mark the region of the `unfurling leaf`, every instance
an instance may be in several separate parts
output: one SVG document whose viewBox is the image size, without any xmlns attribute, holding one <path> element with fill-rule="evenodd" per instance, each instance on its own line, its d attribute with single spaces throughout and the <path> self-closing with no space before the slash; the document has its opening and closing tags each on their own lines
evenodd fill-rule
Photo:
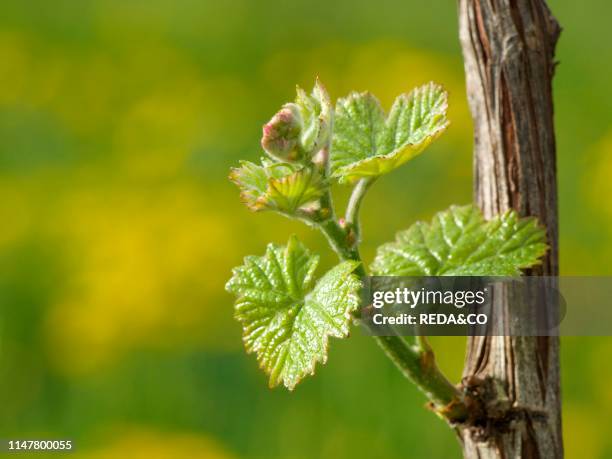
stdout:
<svg viewBox="0 0 612 459">
<path fill-rule="evenodd" d="M 284 105 L 263 128 L 263 135 L 261 141 L 262 147 L 272 159 L 283 162 L 292 162 L 309 160 L 326 146 L 329 139 L 333 117 L 331 102 L 325 89 L 317 79 L 311 95 L 298 87 L 295 103 L 289 103 Z"/>
<path fill-rule="evenodd" d="M 320 258 L 313 254 L 293 236 L 285 247 L 269 243 L 264 257 L 247 256 L 243 265 L 233 270 L 233 276 L 226 286 L 226 290 L 236 295 L 235 315 L 242 325 L 244 342 L 247 352 L 255 352 L 261 368 L 269 375 L 271 388 L 281 383 L 291 390 L 305 376 L 314 373 L 316 362 L 326 363 L 329 337 L 343 338 L 348 335 L 352 312 L 358 308 L 360 282 L 353 272 L 359 263 L 352 261 L 346 261 L 331 269 L 315 285 L 314 272 Z"/>
<path fill-rule="evenodd" d="M 374 275 L 413 276 L 507 276 L 520 275 L 520 269 L 536 265 L 547 250 L 545 231 L 539 226 L 535 218 L 519 218 L 516 212 L 509 211 L 486 222 L 476 207 L 470 205 L 461 207 L 453 206 L 446 211 L 438 213 L 430 224 L 418 222 L 407 230 L 399 233 L 394 242 L 380 246 L 371 268 Z"/>
<path fill-rule="evenodd" d="M 297 96 L 295 104 L 299 108 L 303 123 L 300 139 L 301 146 L 307 153 L 311 157 L 320 150 L 325 147 L 330 137 L 333 119 L 333 111 L 330 99 L 326 90 L 317 78 L 314 88 L 309 96 L 302 88 L 297 87 Z"/>
<path fill-rule="evenodd" d="M 352 181 L 364 177 L 375 177 L 388 173 L 411 159 L 422 151 L 446 129 L 448 122 L 446 115 L 447 105 L 447 93 L 442 87 L 433 83 L 429 83 L 397 98 L 386 118 L 378 100 L 370 93 L 352 93 L 346 98 L 338 100 L 335 115 L 331 159 L 333 175 L 343 182 Z"/>
<path fill-rule="evenodd" d="M 241 198 L 248 208 L 255 211 L 266 210 L 274 210 L 291 214 L 300 208 L 317 201 L 322 196 L 326 189 L 325 183 L 319 172 L 314 167 L 275 163 L 270 162 L 262 159 L 262 166 L 246 161 L 241 161 L 240 167 L 231 170 L 230 179 L 239 186 L 241 193 Z"/>
</svg>

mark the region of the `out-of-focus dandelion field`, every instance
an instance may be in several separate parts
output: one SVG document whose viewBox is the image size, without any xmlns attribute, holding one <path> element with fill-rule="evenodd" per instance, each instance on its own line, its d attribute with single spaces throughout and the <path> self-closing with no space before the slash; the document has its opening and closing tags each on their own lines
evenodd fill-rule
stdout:
<svg viewBox="0 0 612 459">
<path fill-rule="evenodd" d="M 204 458 L 208 459 L 419 458 L 460 457 L 457 442 L 444 423 L 423 408 L 424 398 L 403 379 L 371 341 L 357 330 L 349 340 L 332 342 L 330 360 L 291 394 L 283 389 L 270 390 L 253 357 L 244 354 L 238 325 L 232 318 L 232 299 L 222 287 L 245 254 L 262 254 L 268 241 L 284 242 L 292 232 L 323 254 L 324 268 L 335 261 L 319 234 L 274 214 L 253 214 L 240 204 L 237 189 L 227 179 L 228 169 L 240 159 L 258 159 L 261 126 L 283 102 L 293 99 L 295 82 L 309 88 L 317 74 L 335 99 L 354 89 L 373 91 L 387 108 L 396 95 L 432 79 L 444 84 L 450 92 L 450 130 L 424 154 L 377 183 L 366 200 L 363 218 L 365 259 L 371 261 L 376 245 L 391 239 L 396 231 L 453 203 L 468 203 L 471 198 L 471 122 L 466 102 L 454 3 L 441 0 L 323 1 L 233 0 L 211 1 L 111 0 L 1 1 L 0 14 L 0 438 L 72 438 L 77 445 L 73 458 Z M 583 275 L 612 273 L 612 122 L 612 44 L 607 34 L 612 5 L 602 0 L 557 0 L 550 3 L 565 29 L 559 45 L 555 103 L 559 156 L 562 273 Z M 564 338 L 562 344 L 564 427 L 568 458 L 612 458 L 611 338 Z M 463 362 L 463 340 L 454 338 L 434 339 L 440 363 L 457 381 Z"/>
</svg>

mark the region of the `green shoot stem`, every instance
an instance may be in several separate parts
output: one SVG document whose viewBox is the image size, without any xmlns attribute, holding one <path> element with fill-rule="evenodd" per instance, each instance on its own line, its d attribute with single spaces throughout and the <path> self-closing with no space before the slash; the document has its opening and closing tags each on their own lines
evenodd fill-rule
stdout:
<svg viewBox="0 0 612 459">
<path fill-rule="evenodd" d="M 436 365 L 433 351 L 424 336 L 417 336 L 415 344 L 410 344 L 403 338 L 399 336 L 374 336 L 375 340 L 406 378 L 412 381 L 427 397 L 434 412 L 451 423 L 459 423 L 466 420 L 468 413 L 461 391 L 448 380 Z M 336 220 L 332 210 L 329 218 L 315 224 L 326 237 L 330 245 L 341 260 L 353 260 L 361 263 L 355 272 L 362 280 L 367 274 L 358 250 L 358 239 L 351 235 L 351 226 L 355 229 L 358 218 L 358 211 L 364 195 L 371 182 L 365 179 L 357 183 L 350 200 L 347 212 L 351 225 L 341 226 Z M 331 204 L 330 197 L 324 200 L 326 205 Z"/>
<path fill-rule="evenodd" d="M 430 349 L 424 350 L 419 346 L 410 345 L 405 340 L 398 336 L 375 336 L 374 338 L 385 353 L 395 364 L 405 377 L 413 382 L 426 396 L 430 402 L 432 410 L 441 417 L 454 424 L 464 422 L 468 416 L 468 410 L 461 391 L 449 381 L 436 365 L 433 351 Z"/>
<path fill-rule="evenodd" d="M 467 409 L 461 392 L 443 374 L 436 365 L 433 351 L 424 336 L 416 338 L 416 344 L 410 344 L 401 336 L 373 336 L 385 353 L 395 364 L 405 377 L 412 381 L 428 398 L 434 411 L 440 416 L 452 423 L 463 422 L 467 417 Z M 358 181 L 351 194 L 345 215 L 345 224 L 341 225 L 337 220 L 330 189 L 327 190 L 320 200 L 320 212 L 317 219 L 308 219 L 310 224 L 319 228 L 341 260 L 351 260 L 360 262 L 355 272 L 363 281 L 367 274 L 359 253 L 360 232 L 359 213 L 362 201 L 374 178 L 363 178 Z M 322 162 L 319 163 L 325 178 L 329 177 L 329 143 L 322 152 Z"/>
</svg>

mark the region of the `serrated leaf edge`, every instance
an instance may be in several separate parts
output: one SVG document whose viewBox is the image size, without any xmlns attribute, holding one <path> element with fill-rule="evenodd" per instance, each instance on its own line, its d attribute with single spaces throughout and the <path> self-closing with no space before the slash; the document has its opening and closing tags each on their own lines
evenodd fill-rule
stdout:
<svg viewBox="0 0 612 459">
<path fill-rule="evenodd" d="M 331 176 L 338 179 L 342 183 L 351 182 L 359 178 L 366 177 L 376 177 L 387 174 L 398 168 L 424 151 L 429 145 L 443 134 L 450 124 L 448 120 L 445 124 L 439 127 L 426 137 L 420 143 L 407 143 L 390 153 L 379 155 L 374 155 L 355 162 L 337 169 Z M 351 174 L 351 171 L 358 169 L 362 166 L 369 163 L 389 161 L 401 156 L 408 151 L 414 148 L 409 155 L 404 158 L 399 160 L 395 165 L 385 172 L 366 174 Z"/>
<path fill-rule="evenodd" d="M 381 155 L 376 154 L 341 167 L 332 172 L 331 176 L 338 179 L 340 183 L 350 183 L 361 177 L 375 177 L 387 174 L 398 168 L 424 151 L 429 145 L 443 134 L 450 124 L 450 120 L 447 118 L 445 123 L 437 128 L 418 143 L 406 143 L 392 152 Z M 407 156 L 387 171 L 379 174 L 368 174 L 358 175 L 350 174 L 351 171 L 357 169 L 363 165 L 368 163 L 382 160 L 386 161 L 402 155 L 403 151 L 415 146 L 413 154 Z M 448 107 L 448 92 L 442 84 L 431 81 L 429 83 L 416 87 L 407 93 L 403 93 L 396 97 L 393 105 L 401 98 L 409 98 L 416 92 L 428 87 L 436 87 L 440 89 L 443 95 L 443 100 L 442 108 L 445 117 Z M 371 98 L 375 103 L 387 122 L 390 113 L 386 113 L 377 97 L 369 91 L 361 91 L 363 92 L 352 91 L 349 95 L 338 100 L 336 107 L 340 104 L 345 105 L 356 98 L 363 97 Z"/>
<path fill-rule="evenodd" d="M 288 390 L 293 391 L 298 383 L 308 376 L 315 375 L 317 362 L 324 366 L 327 362 L 330 338 L 344 339 L 350 335 L 350 323 L 354 309 L 344 311 L 344 317 L 348 324 L 342 334 L 323 334 L 323 356 L 316 355 L 310 360 L 299 378 L 292 384 L 281 377 L 277 377 L 273 375 L 274 368 L 269 370 L 260 360 L 256 350 L 248 345 L 245 328 L 242 329 L 242 340 L 247 354 L 255 354 L 258 366 L 269 378 L 268 384 L 271 389 L 283 383 Z M 291 235 L 289 241 L 285 246 L 273 243 L 267 244 L 264 258 L 268 253 L 281 249 L 287 253 L 293 245 L 298 244 L 302 246 L 308 254 L 313 257 L 312 265 L 307 274 L 308 283 L 303 287 L 310 290 L 304 296 L 302 308 L 305 307 L 307 298 L 313 293 L 321 281 L 333 271 L 342 267 L 347 266 L 347 281 L 361 285 L 358 277 L 353 272 L 362 262 L 350 260 L 344 261 L 329 270 L 315 282 L 314 274 L 320 259 L 319 255 L 313 253 L 300 242 L 296 235 Z M 232 289 L 234 280 L 240 270 L 252 260 L 262 258 L 258 256 L 248 255 L 243 258 L 243 264 L 232 269 L 232 276 L 225 286 L 225 290 L 236 296 L 235 305 L 245 298 Z M 360 299 L 359 293 L 349 292 L 350 298 L 357 309 Z M 235 310 L 234 317 L 242 326 L 243 321 Z"/>
<path fill-rule="evenodd" d="M 268 205 L 271 194 L 275 191 L 280 192 L 279 187 L 284 183 L 296 178 L 301 174 L 310 172 L 307 184 L 302 191 L 300 197 L 304 195 L 310 184 L 320 177 L 321 191 L 311 199 L 300 203 L 292 209 L 287 209 L 287 211 L 292 212 L 320 198 L 324 193 L 324 187 L 327 186 L 324 178 L 317 176 L 317 171 L 313 168 L 304 167 L 293 172 L 283 177 L 278 178 L 274 177 L 267 177 L 267 182 L 266 191 L 253 200 L 249 195 L 249 191 L 245 189 L 244 184 L 240 177 L 241 172 L 241 168 L 245 164 L 253 165 L 264 169 L 270 166 L 261 166 L 249 161 L 240 161 L 241 167 L 231 167 L 228 179 L 240 188 L 240 200 L 250 211 L 257 212 L 267 210 L 281 210 Z M 291 164 L 276 163 L 272 165 L 280 164 L 291 168 Z"/>
<path fill-rule="evenodd" d="M 530 225 L 543 233 L 545 241 L 547 231 L 545 226 L 534 216 L 520 217 L 517 211 L 513 209 L 506 210 L 492 218 L 494 219 L 485 220 L 479 208 L 473 204 L 468 204 L 464 206 L 452 205 L 446 210 L 437 212 L 430 222 L 420 220 L 416 222 L 408 228 L 395 233 L 394 240 L 383 244 L 378 247 L 376 256 L 371 265 L 370 268 L 374 275 L 387 275 L 377 268 L 378 252 L 384 250 L 396 250 L 396 246 L 401 243 L 400 237 L 412 228 L 418 226 L 422 234 L 424 229 L 429 229 L 436 218 L 448 211 L 455 212 L 469 206 L 477 212 L 483 223 L 487 226 L 485 230 L 488 238 L 491 230 L 487 227 L 494 223 L 504 224 L 504 220 L 513 216 L 518 222 L 523 222 L 525 226 Z M 528 269 L 542 264 L 542 259 L 550 249 L 550 245 L 547 242 L 540 242 L 536 244 L 542 246 L 540 251 L 535 257 L 536 261 L 527 265 L 518 265 L 516 275 L 522 275 L 521 269 Z M 427 273 L 426 276 L 439 276 L 452 275 L 447 272 L 437 273 Z M 490 258 L 493 256 L 488 256 L 483 259 Z"/>
</svg>

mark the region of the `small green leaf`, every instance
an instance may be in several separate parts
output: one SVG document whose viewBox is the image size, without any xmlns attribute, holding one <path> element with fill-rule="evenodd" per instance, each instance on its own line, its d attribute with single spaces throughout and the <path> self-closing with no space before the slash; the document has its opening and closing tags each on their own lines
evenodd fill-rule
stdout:
<svg viewBox="0 0 612 459">
<path fill-rule="evenodd" d="M 246 161 L 241 161 L 240 167 L 232 169 L 229 179 L 238 185 L 241 191 L 241 198 L 248 208 L 255 211 L 266 210 L 273 210 L 292 214 L 298 209 L 317 201 L 324 194 L 326 187 L 325 182 L 320 174 L 314 167 L 310 167 L 271 162 L 262 160 L 262 166 Z"/>
<path fill-rule="evenodd" d="M 395 100 L 387 119 L 377 99 L 370 93 L 353 93 L 346 98 L 337 101 L 331 159 L 333 175 L 342 182 L 353 181 L 362 177 L 374 177 L 385 174 L 400 166 L 421 152 L 447 128 L 448 122 L 446 115 L 447 105 L 447 94 L 442 87 L 433 83 L 414 89 L 411 93 L 401 95 Z"/>
<path fill-rule="evenodd" d="M 263 257 L 251 256 L 245 258 L 243 265 L 233 270 L 233 276 L 226 286 L 227 291 L 236 295 L 235 316 L 243 326 L 243 338 L 247 351 L 256 353 L 260 366 L 270 377 L 270 386 L 274 387 L 281 383 L 291 390 L 305 375 L 314 374 L 316 362 L 326 363 L 329 337 L 343 338 L 348 335 L 352 312 L 358 308 L 360 282 L 353 272 L 359 263 L 351 261 L 341 263 L 326 273 L 313 287 L 315 270 L 320 259 L 292 236 L 285 247 L 269 243 L 266 253 Z"/>
<path fill-rule="evenodd" d="M 374 275 L 413 276 L 509 276 L 520 275 L 520 269 L 538 264 L 540 259 L 547 251 L 544 229 L 538 226 L 536 218 L 519 218 L 516 212 L 509 211 L 486 222 L 476 207 L 470 205 L 461 207 L 453 206 L 448 210 L 437 214 L 430 224 L 418 222 L 407 230 L 399 233 L 394 242 L 380 246 L 371 268 Z"/>
</svg>

